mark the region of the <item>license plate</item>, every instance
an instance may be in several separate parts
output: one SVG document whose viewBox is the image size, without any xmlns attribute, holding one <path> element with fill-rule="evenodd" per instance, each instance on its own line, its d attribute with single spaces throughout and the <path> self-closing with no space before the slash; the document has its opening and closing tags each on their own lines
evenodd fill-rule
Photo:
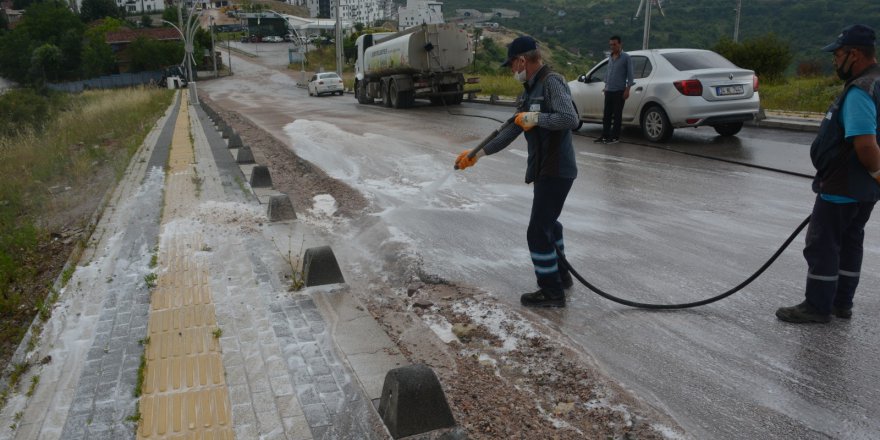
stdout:
<svg viewBox="0 0 880 440">
<path fill-rule="evenodd" d="M 744 89 L 742 85 L 732 85 L 728 86 L 720 86 L 716 88 L 718 96 L 739 95 L 744 94 Z"/>
</svg>

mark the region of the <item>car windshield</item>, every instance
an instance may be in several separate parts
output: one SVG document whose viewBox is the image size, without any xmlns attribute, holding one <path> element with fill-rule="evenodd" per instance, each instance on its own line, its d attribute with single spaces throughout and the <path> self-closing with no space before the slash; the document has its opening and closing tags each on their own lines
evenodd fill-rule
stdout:
<svg viewBox="0 0 880 440">
<path fill-rule="evenodd" d="M 692 52 L 674 52 L 660 54 L 666 59 L 679 71 L 686 71 L 710 68 L 736 68 L 738 67 L 722 56 L 714 52 L 708 51 L 696 51 Z"/>
<path fill-rule="evenodd" d="M 337 79 L 339 78 L 337 74 L 335 73 L 329 73 L 325 74 L 321 74 L 317 77 L 320 79 Z"/>
</svg>

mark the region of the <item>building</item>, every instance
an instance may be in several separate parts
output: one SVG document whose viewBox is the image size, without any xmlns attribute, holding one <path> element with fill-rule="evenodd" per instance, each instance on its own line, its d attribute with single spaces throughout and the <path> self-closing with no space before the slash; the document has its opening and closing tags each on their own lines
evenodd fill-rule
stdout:
<svg viewBox="0 0 880 440">
<path fill-rule="evenodd" d="M 388 17 L 387 11 L 388 5 L 392 0 L 339 0 L 340 19 L 348 21 L 362 23 L 366 25 L 371 25 L 380 20 L 386 20 Z M 311 18 L 328 18 L 336 20 L 336 0 L 306 0 Z"/>
<path fill-rule="evenodd" d="M 436 24 L 445 23 L 442 12 L 442 2 L 426 0 L 407 0 L 406 6 L 400 6 L 398 10 L 398 23 L 399 29 L 404 29 L 423 24 Z"/>
<path fill-rule="evenodd" d="M 155 13 L 164 11 L 166 5 L 164 0 L 115 0 L 117 6 L 125 10 L 126 14 L 131 15 L 135 15 L 145 13 Z M 73 11 L 77 12 L 81 10 L 82 0 L 72 0 Z"/>
</svg>

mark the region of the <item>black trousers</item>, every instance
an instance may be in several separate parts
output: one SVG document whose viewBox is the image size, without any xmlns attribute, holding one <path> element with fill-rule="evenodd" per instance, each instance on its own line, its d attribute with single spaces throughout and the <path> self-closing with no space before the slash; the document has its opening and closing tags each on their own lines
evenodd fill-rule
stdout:
<svg viewBox="0 0 880 440">
<path fill-rule="evenodd" d="M 557 289 L 561 292 L 562 286 L 560 276 L 560 267 L 556 246 L 564 250 L 563 235 L 563 226 L 558 220 L 565 201 L 573 183 L 573 179 L 553 177 L 540 177 L 534 184 L 534 194 L 530 220 L 527 232 L 528 245 L 533 263 L 538 285 L 543 288 Z"/>
<path fill-rule="evenodd" d="M 603 131 L 601 136 L 606 139 L 616 139 L 620 137 L 622 112 L 625 101 L 623 96 L 625 91 L 605 91 L 604 95 Z"/>
<path fill-rule="evenodd" d="M 875 203 L 865 202 L 837 204 L 826 201 L 817 196 L 812 213 L 806 237 L 806 244 L 803 253 L 808 265 L 808 271 L 805 295 L 808 303 L 820 313 L 829 315 L 833 306 L 846 309 L 853 307 L 853 298 L 858 285 L 863 253 L 864 227 L 869 219 Z"/>
</svg>

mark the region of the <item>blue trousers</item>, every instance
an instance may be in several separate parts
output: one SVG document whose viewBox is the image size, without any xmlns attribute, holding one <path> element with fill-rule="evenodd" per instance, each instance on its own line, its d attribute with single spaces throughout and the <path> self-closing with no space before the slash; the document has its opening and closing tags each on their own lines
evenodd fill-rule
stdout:
<svg viewBox="0 0 880 440">
<path fill-rule="evenodd" d="M 563 235 L 563 225 L 557 220 L 561 213 L 564 203 L 573 183 L 573 179 L 544 176 L 537 179 L 534 183 L 534 194 L 530 220 L 527 232 L 528 245 L 533 263 L 538 285 L 543 288 L 562 289 L 559 271 L 560 271 L 556 246 L 564 250 Z"/>
<path fill-rule="evenodd" d="M 808 265 L 808 271 L 805 296 L 809 304 L 821 314 L 830 314 L 833 305 L 847 310 L 853 306 L 853 298 L 858 285 L 863 253 L 864 227 L 869 219 L 875 202 L 864 202 L 837 204 L 826 201 L 817 196 L 813 209 L 806 237 L 806 245 L 803 253 Z"/>
</svg>

